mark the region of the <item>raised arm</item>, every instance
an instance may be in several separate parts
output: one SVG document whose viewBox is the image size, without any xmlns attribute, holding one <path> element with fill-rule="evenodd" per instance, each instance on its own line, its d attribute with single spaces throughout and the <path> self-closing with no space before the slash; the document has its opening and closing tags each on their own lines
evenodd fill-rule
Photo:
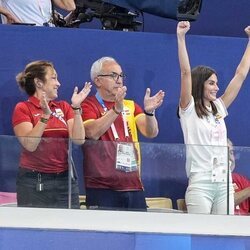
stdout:
<svg viewBox="0 0 250 250">
<path fill-rule="evenodd" d="M 37 148 L 40 143 L 41 139 L 47 125 L 47 123 L 51 114 L 51 111 L 48 105 L 45 92 L 44 93 L 43 91 L 42 96 L 40 103 L 43 113 L 39 122 L 33 127 L 33 124 L 30 122 L 23 122 L 19 124 L 14 127 L 14 132 L 23 147 L 27 150 L 31 152 L 34 152 Z"/>
<path fill-rule="evenodd" d="M 240 62 L 236 70 L 235 74 L 233 78 L 230 82 L 224 93 L 221 97 L 226 107 L 229 107 L 234 100 L 237 96 L 248 73 L 250 69 L 250 26 L 249 26 L 245 28 L 245 31 L 248 37 L 248 43 L 246 49 Z"/>
<path fill-rule="evenodd" d="M 53 0 L 53 2 L 56 6 L 60 8 L 68 11 L 72 11 L 75 10 L 76 6 L 74 0 Z"/>
<path fill-rule="evenodd" d="M 186 108 L 189 103 L 191 99 L 192 90 L 191 69 L 189 61 L 189 59 L 186 47 L 185 36 L 188 31 L 190 28 L 190 23 L 187 21 L 182 21 L 178 23 L 177 28 L 177 32 L 178 52 L 179 62 L 181 74 L 181 87 L 180 100 L 180 104 L 181 108 Z"/>
<path fill-rule="evenodd" d="M 72 105 L 71 105 L 74 111 L 74 119 L 72 119 L 68 120 L 68 125 L 70 138 L 72 139 L 74 143 L 79 144 L 83 144 L 85 140 L 85 131 L 82 120 L 81 113 L 81 104 L 90 92 L 92 86 L 90 82 L 86 82 L 84 87 L 78 94 L 78 87 L 75 87 L 73 94 L 71 99 Z"/>
<path fill-rule="evenodd" d="M 139 130 L 145 137 L 152 138 L 156 137 L 159 131 L 158 127 L 158 123 L 156 118 L 155 115 L 155 110 L 162 105 L 165 94 L 162 90 L 158 91 L 154 96 L 150 97 L 150 92 L 151 92 L 149 88 L 147 88 L 144 98 L 144 107 L 145 115 L 143 116 L 138 117 L 136 123 Z"/>
</svg>

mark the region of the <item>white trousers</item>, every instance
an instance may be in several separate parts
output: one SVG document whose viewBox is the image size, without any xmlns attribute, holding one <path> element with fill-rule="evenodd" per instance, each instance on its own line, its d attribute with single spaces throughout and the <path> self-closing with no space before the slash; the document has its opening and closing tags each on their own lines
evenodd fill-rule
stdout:
<svg viewBox="0 0 250 250">
<path fill-rule="evenodd" d="M 204 180 L 202 181 L 196 181 L 194 182 L 190 181 L 185 195 L 185 199 L 188 213 L 201 214 L 214 214 L 227 215 L 227 198 L 228 194 L 227 187 L 227 183 L 214 183 L 208 180 Z M 230 181 L 229 186 L 229 214 L 234 214 L 234 191 L 232 183 Z"/>
</svg>

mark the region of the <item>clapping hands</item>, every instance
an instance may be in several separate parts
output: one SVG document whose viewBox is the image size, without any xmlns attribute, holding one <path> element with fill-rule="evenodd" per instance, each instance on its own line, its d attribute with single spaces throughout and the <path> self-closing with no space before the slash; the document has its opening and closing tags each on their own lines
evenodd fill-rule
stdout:
<svg viewBox="0 0 250 250">
<path fill-rule="evenodd" d="M 42 97 L 40 101 L 40 105 L 42 109 L 44 114 L 46 115 L 50 115 L 52 112 L 50 109 L 49 105 L 48 104 L 47 98 L 46 97 L 46 93 L 44 92 L 42 92 Z"/>
<path fill-rule="evenodd" d="M 74 90 L 73 94 L 71 98 L 71 102 L 73 107 L 80 107 L 81 105 L 81 104 L 88 95 L 90 93 L 91 89 L 92 86 L 90 82 L 85 82 L 85 85 L 83 89 L 78 93 L 78 87 L 75 87 Z"/>
</svg>

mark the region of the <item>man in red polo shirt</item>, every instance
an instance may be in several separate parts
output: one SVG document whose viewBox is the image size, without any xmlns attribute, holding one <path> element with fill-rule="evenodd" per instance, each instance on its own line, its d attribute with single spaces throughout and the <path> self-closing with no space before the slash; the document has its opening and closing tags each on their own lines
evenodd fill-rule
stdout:
<svg viewBox="0 0 250 250">
<path fill-rule="evenodd" d="M 242 215 L 248 215 L 250 212 L 250 180 L 246 177 L 237 173 L 232 172 L 232 177 L 233 185 L 235 192 L 234 196 L 235 210 L 235 214 Z M 235 170 L 235 160 L 232 142 L 228 139 L 229 154 L 229 158 L 231 171 Z"/>
<path fill-rule="evenodd" d="M 233 183 L 235 191 L 235 196 L 234 194 L 235 202 L 235 214 L 244 215 L 249 215 L 250 211 L 250 180 L 243 176 L 239 174 L 235 173 L 232 174 L 233 179 Z"/>
<path fill-rule="evenodd" d="M 157 136 L 158 132 L 158 125 L 154 111 L 162 104 L 164 96 L 164 92 L 160 90 L 156 95 L 150 97 L 150 89 L 147 89 L 144 99 L 144 113 L 140 106 L 133 101 L 125 99 L 127 89 L 123 82 L 125 76 L 116 60 L 110 57 L 103 57 L 92 64 L 91 73 L 91 79 L 95 84 L 97 91 L 96 96 L 91 96 L 82 103 L 84 126 L 88 140 L 83 147 L 84 153 L 84 176 L 86 191 L 86 202 L 88 208 L 109 209 L 134 210 L 146 210 L 146 203 L 142 184 L 139 173 L 140 165 L 140 156 L 137 129 L 145 136 L 151 138 Z"/>
</svg>

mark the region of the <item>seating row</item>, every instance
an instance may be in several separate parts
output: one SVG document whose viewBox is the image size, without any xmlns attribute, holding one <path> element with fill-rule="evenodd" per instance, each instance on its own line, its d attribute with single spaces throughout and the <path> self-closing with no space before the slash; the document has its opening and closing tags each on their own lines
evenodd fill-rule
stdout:
<svg viewBox="0 0 250 250">
<path fill-rule="evenodd" d="M 174 212 L 172 199 L 164 197 L 146 197 L 146 204 L 147 202 L 148 211 L 158 211 L 156 210 L 162 211 L 167 210 L 171 212 L 172 210 Z M 177 199 L 176 202 L 177 207 L 178 211 L 186 212 L 187 210 L 185 202 L 185 199 Z M 84 195 L 80 195 L 80 201 L 81 209 L 85 209 L 86 207 L 86 196 Z"/>
</svg>

